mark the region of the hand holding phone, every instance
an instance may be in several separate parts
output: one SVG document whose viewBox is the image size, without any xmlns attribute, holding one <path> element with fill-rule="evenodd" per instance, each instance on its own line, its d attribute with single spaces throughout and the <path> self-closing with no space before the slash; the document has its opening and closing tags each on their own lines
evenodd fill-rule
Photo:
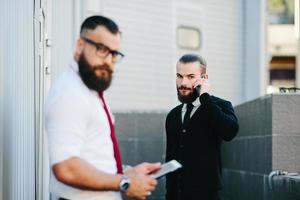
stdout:
<svg viewBox="0 0 300 200">
<path fill-rule="evenodd" d="M 211 88 L 210 84 L 208 80 L 208 76 L 207 74 L 203 74 L 200 79 L 195 82 L 194 89 L 197 93 L 199 96 L 204 93 L 210 93 L 211 89 Z"/>
</svg>

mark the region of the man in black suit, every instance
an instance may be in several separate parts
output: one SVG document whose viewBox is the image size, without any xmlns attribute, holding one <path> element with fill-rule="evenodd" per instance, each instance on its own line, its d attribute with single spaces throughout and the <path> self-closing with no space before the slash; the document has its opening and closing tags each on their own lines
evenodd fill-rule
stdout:
<svg viewBox="0 0 300 200">
<path fill-rule="evenodd" d="M 166 121 L 167 146 L 166 153 L 166 162 L 175 159 L 183 165 L 183 168 L 166 176 L 166 200 L 220 200 L 219 192 L 221 188 L 221 168 L 220 149 L 222 140 L 229 141 L 235 137 L 238 131 L 238 123 L 231 103 L 220 98 L 210 95 L 210 86 L 206 72 L 206 61 L 201 57 L 193 54 L 189 54 L 181 57 L 177 64 L 177 76 L 176 80 L 178 97 L 179 101 L 182 103 L 170 111 L 167 116 Z"/>
</svg>

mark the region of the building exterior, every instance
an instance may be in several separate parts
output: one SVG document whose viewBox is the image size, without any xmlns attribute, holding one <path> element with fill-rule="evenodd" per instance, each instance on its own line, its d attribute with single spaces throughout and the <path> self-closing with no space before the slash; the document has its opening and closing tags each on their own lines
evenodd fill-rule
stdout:
<svg viewBox="0 0 300 200">
<path fill-rule="evenodd" d="M 230 100 L 236 105 L 264 94 L 266 87 L 266 28 L 265 19 L 266 5 L 265 1 L 255 0 L 230 0 L 226 1 L 218 0 L 162 0 L 158 1 L 142 0 L 123 1 L 119 0 L 51 0 L 29 0 L 25 1 L 17 0 L 1 0 L 0 13 L 1 28 L 0 35 L 0 200 L 49 199 L 47 151 L 45 138 L 43 117 L 44 101 L 51 83 L 58 75 L 72 57 L 74 43 L 78 35 L 80 24 L 85 17 L 96 14 L 102 14 L 112 18 L 121 26 L 123 43 L 122 50 L 127 57 L 119 64 L 112 87 L 108 93 L 108 99 L 114 112 L 165 112 L 170 108 L 177 104 L 175 89 L 175 65 L 178 58 L 181 54 L 189 52 L 202 54 L 208 60 L 208 70 L 215 94 Z"/>
</svg>

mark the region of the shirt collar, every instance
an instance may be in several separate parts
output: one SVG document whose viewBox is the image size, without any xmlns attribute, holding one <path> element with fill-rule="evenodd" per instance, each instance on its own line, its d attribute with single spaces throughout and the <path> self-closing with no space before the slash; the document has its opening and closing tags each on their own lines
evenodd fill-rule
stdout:
<svg viewBox="0 0 300 200">
<path fill-rule="evenodd" d="M 199 98 L 195 98 L 197 99 L 193 102 L 192 103 L 194 107 L 197 107 L 201 105 L 200 100 Z"/>
<path fill-rule="evenodd" d="M 199 107 L 201 105 L 200 100 L 199 98 L 195 98 L 197 99 L 193 102 L 192 103 L 194 107 L 195 109 L 195 107 Z M 183 111 L 185 111 L 187 106 L 187 105 L 185 102 L 183 105 Z"/>
</svg>

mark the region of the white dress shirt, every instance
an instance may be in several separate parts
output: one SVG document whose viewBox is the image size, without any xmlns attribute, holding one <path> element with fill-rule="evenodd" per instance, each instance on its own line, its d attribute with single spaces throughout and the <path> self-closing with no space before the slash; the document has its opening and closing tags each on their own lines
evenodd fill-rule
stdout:
<svg viewBox="0 0 300 200">
<path fill-rule="evenodd" d="M 113 146 L 110 135 L 111 133 L 108 119 L 97 92 L 92 90 L 88 89 L 81 79 L 78 73 L 78 65 L 74 60 L 65 70 L 59 78 L 53 85 L 47 97 L 45 115 L 45 124 L 48 140 L 48 145 L 50 157 L 50 166 L 63 161 L 72 157 L 80 157 L 91 164 L 98 169 L 105 172 L 113 174 L 117 174 L 116 162 L 114 156 Z M 50 192 L 56 196 L 74 200 L 120 200 L 121 196 L 119 192 L 113 191 L 92 191 L 84 190 L 69 186 L 58 181 L 51 172 L 50 183 Z"/>
<path fill-rule="evenodd" d="M 201 104 L 199 98 L 195 98 L 197 99 L 193 102 L 192 103 L 194 107 L 193 108 L 191 112 L 190 119 L 196 111 L 200 106 Z M 184 116 L 186 112 L 187 108 L 187 104 L 184 104 L 182 108 L 182 121 L 183 123 Z"/>
</svg>

